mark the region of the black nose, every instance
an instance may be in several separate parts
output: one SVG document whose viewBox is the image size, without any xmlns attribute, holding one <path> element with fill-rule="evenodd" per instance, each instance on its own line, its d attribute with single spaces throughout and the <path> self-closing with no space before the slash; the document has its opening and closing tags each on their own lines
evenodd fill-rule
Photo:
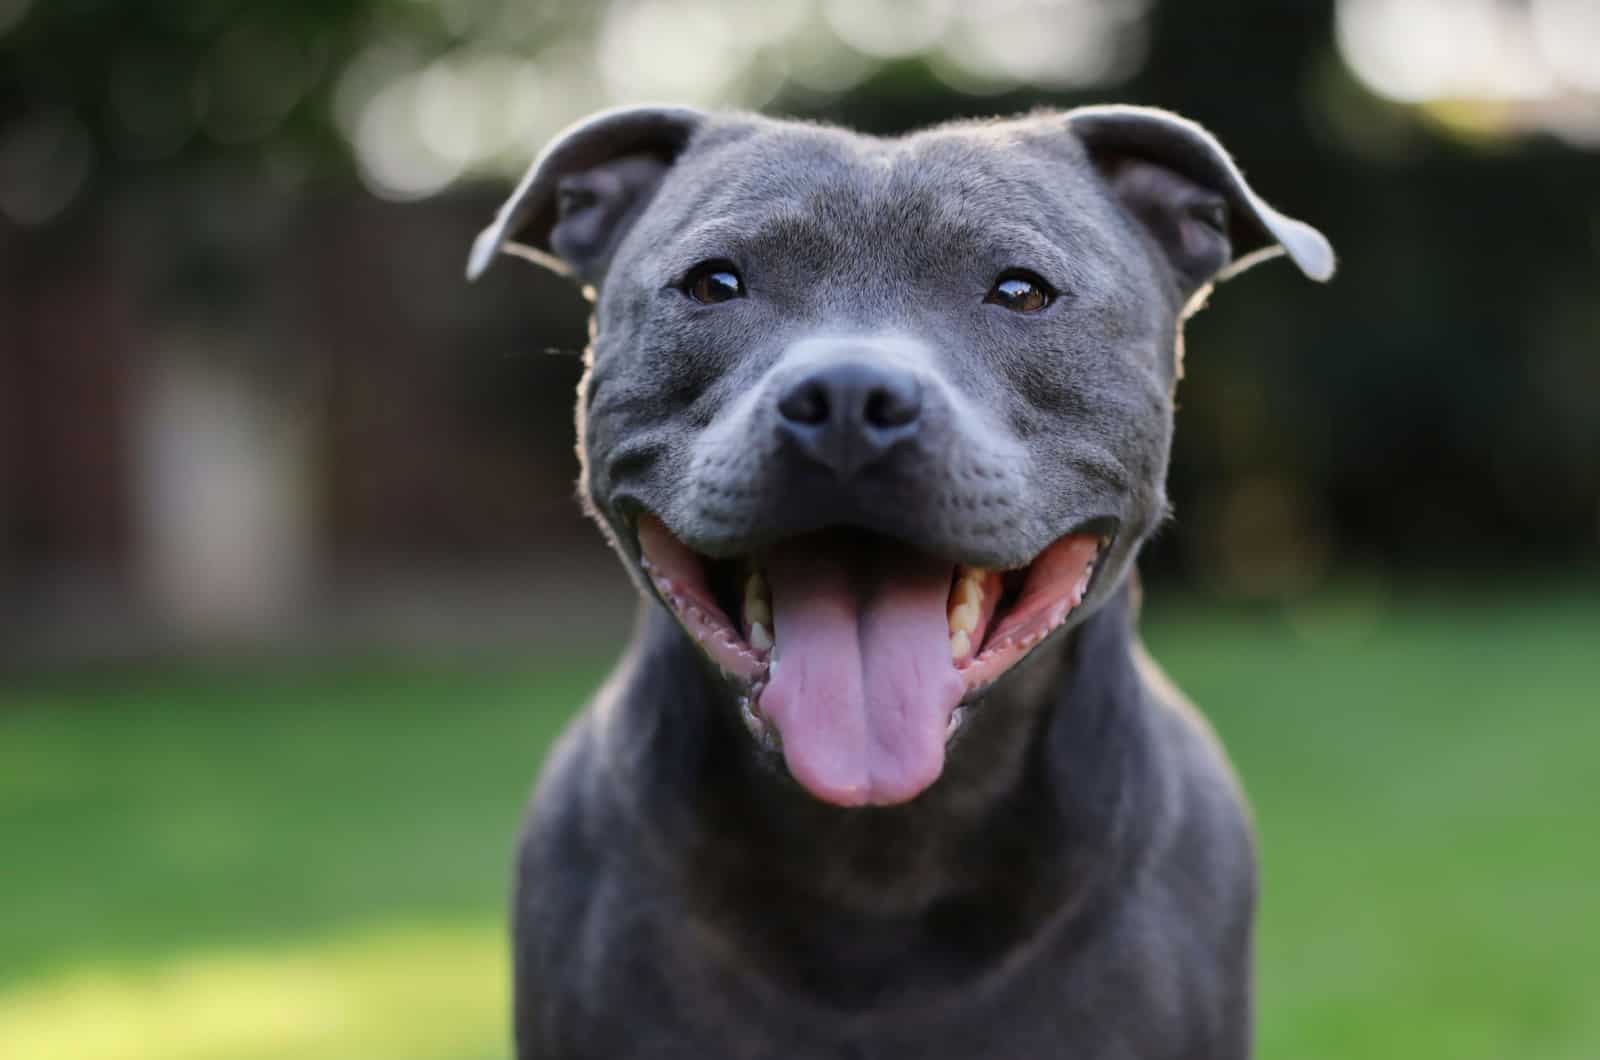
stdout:
<svg viewBox="0 0 1600 1060">
<path fill-rule="evenodd" d="M 841 362 L 814 369 L 788 384 L 780 394 L 777 407 L 781 418 L 778 429 L 811 459 L 845 478 L 878 459 L 894 446 L 916 435 L 922 408 L 920 385 L 915 375 L 897 368 L 854 362 Z"/>
</svg>

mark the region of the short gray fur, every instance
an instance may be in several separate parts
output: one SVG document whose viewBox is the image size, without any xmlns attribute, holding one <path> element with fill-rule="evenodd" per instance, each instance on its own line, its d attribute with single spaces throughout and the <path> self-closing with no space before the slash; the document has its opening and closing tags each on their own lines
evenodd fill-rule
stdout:
<svg viewBox="0 0 1600 1060">
<path fill-rule="evenodd" d="M 548 148 L 472 250 L 470 277 L 506 250 L 552 264 L 594 289 L 596 326 L 578 406 L 583 498 L 646 597 L 635 636 L 611 678 L 550 754 L 526 821 L 514 896 L 516 1041 L 519 1058 L 1109 1058 L 1234 1060 L 1250 1055 L 1254 846 L 1243 797 L 1215 737 L 1138 647 L 1134 556 L 1163 518 L 1182 319 L 1213 281 L 1280 249 L 1310 278 L 1327 280 L 1335 262 L 1325 238 L 1258 199 L 1222 148 L 1199 126 L 1158 110 L 1113 106 L 946 125 L 892 140 L 746 114 L 649 107 L 610 111 L 568 129 Z M 1084 607 L 974 705 L 936 785 L 904 806 L 840 809 L 812 800 L 744 729 L 734 691 L 709 667 L 642 577 L 633 521 L 646 510 L 704 555 L 730 558 L 819 527 L 858 526 L 956 561 L 1000 567 L 1022 564 L 1089 518 L 1119 527 Z M 912 374 L 923 396 L 920 429 L 860 475 L 822 476 L 781 441 L 775 397 L 800 374 L 848 361 Z M 1023 316 L 982 301 L 997 274 L 1022 266 L 1061 290 L 1047 312 Z M 679 289 L 690 267 L 712 258 L 737 264 L 749 297 L 707 307 Z"/>
</svg>

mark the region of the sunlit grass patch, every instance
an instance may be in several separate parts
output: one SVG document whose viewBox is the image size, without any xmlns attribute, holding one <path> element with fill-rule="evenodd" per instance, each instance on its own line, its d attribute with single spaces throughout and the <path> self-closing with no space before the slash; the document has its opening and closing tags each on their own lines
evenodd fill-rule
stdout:
<svg viewBox="0 0 1600 1060">
<path fill-rule="evenodd" d="M 472 1060 L 509 1055 L 509 1011 L 506 945 L 498 919 L 456 926 L 422 925 L 377 929 L 288 945 L 196 950 L 148 962 L 89 962 L 0 991 L 0 1054 L 8 1060 L 258 1060 L 293 1057 L 297 1060 L 346 1060 L 383 1057 L 387 1060 Z"/>
<path fill-rule="evenodd" d="M 1600 597 L 1592 593 L 1495 593 L 1476 587 L 1471 595 L 1313 600 L 1279 613 L 1152 608 L 1154 652 L 1215 722 L 1250 794 L 1260 835 L 1263 893 L 1258 931 L 1258 1037 L 1261 1057 L 1328 1058 L 1405 1056 L 1441 1060 L 1587 1060 L 1600 1052 L 1600 840 L 1595 759 L 1600 738 Z"/>
</svg>

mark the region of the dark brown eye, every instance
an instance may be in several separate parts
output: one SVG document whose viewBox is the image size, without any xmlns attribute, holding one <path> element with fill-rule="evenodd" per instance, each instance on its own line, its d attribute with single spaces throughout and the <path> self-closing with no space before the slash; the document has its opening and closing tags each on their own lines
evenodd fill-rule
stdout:
<svg viewBox="0 0 1600 1060">
<path fill-rule="evenodd" d="M 704 304 L 716 304 L 745 296 L 743 281 L 731 265 L 725 262 L 716 261 L 703 263 L 694 267 L 688 274 L 683 285 L 684 292 L 695 301 Z"/>
<path fill-rule="evenodd" d="M 985 298 L 985 302 L 999 305 L 1014 312 L 1033 313 L 1041 311 L 1050 305 L 1055 296 L 1055 291 L 1037 275 L 1025 271 L 1015 270 L 1004 273 L 997 279 Z"/>
</svg>

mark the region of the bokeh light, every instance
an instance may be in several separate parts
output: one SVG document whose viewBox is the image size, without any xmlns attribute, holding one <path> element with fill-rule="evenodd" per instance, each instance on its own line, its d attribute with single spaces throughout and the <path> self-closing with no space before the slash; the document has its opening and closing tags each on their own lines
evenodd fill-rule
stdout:
<svg viewBox="0 0 1600 1060">
<path fill-rule="evenodd" d="M 94 147 L 88 130 L 75 114 L 63 107 L 43 107 L 25 114 L 0 132 L 0 214 L 19 224 L 32 226 L 48 222 L 71 202 L 89 176 Z"/>
<path fill-rule="evenodd" d="M 614 0 L 596 5 L 556 43 L 531 38 L 525 48 L 507 47 L 492 7 L 450 2 L 437 7 L 454 37 L 467 40 L 435 55 L 427 41 L 396 38 L 358 57 L 340 74 L 337 107 L 369 187 L 384 197 L 413 199 L 439 193 L 466 176 L 519 169 L 535 145 L 580 116 L 602 106 L 665 99 L 707 106 L 759 107 L 787 92 L 828 98 L 848 90 L 890 62 L 924 55 L 943 79 L 965 90 L 992 94 L 1029 86 L 1059 90 L 1114 83 L 1131 75 L 1142 59 L 1142 25 L 1149 5 L 1143 0 L 1009 0 L 979 7 L 938 0 L 778 0 L 770 4 L 733 5 L 707 0 Z"/>
<path fill-rule="evenodd" d="M 1585 0 L 1340 0 L 1336 9 L 1336 38 L 1350 68 L 1377 93 L 1402 103 L 1432 105 L 1442 117 L 1465 116 L 1479 127 L 1490 125 L 1512 133 L 1520 129 L 1544 129 L 1584 143 L 1600 143 L 1600 4 Z"/>
</svg>

